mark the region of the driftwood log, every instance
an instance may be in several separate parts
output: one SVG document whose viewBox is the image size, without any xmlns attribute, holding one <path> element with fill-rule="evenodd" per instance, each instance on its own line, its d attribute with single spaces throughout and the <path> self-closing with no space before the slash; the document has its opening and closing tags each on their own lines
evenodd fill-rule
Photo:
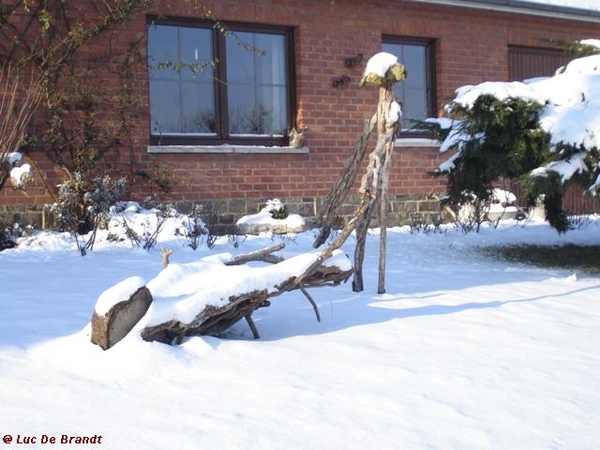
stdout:
<svg viewBox="0 0 600 450">
<path fill-rule="evenodd" d="M 343 242 L 335 242 L 318 255 L 317 262 L 298 275 L 282 282 L 274 291 L 260 289 L 242 293 L 229 297 L 225 305 L 218 307 L 209 305 L 197 314 L 194 320 L 189 323 L 183 323 L 177 320 L 172 320 L 162 323 L 145 327 L 140 334 L 145 341 L 157 341 L 169 344 L 180 344 L 185 337 L 203 335 L 218 335 L 242 319 L 246 320 L 255 338 L 260 337 L 251 316 L 253 312 L 259 308 L 270 306 L 269 299 L 295 289 L 301 290 L 311 304 L 319 321 L 320 317 L 317 305 L 307 291 L 308 288 L 330 285 L 337 285 L 348 280 L 352 274 L 352 270 L 342 270 L 335 266 L 322 265 Z M 227 266 L 244 264 L 253 261 L 261 261 L 276 264 L 285 260 L 281 257 L 272 254 L 286 246 L 282 243 L 277 245 L 254 252 L 238 256 L 224 263 Z"/>
<path fill-rule="evenodd" d="M 249 292 L 230 297 L 226 305 L 219 308 L 210 305 L 197 315 L 194 321 L 190 323 L 183 323 L 177 320 L 173 320 L 144 328 L 141 334 L 142 338 L 147 341 L 157 341 L 169 344 L 180 344 L 185 336 L 218 335 L 242 319 L 249 318 L 257 308 L 269 306 L 269 295 L 266 289 Z M 255 326 L 253 332 L 254 336 L 258 337 L 255 333 Z"/>
</svg>

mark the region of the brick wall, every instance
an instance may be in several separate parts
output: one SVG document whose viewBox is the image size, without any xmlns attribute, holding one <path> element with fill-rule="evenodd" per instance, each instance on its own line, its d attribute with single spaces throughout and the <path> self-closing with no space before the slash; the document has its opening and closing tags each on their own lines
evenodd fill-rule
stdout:
<svg viewBox="0 0 600 450">
<path fill-rule="evenodd" d="M 130 71 L 135 84 L 135 107 L 128 112 L 134 124 L 130 139 L 119 149 L 109 154 L 110 170 L 128 175 L 134 182 L 128 198 L 141 200 L 152 191 L 136 174 L 165 169 L 173 183 L 173 190 L 168 194 L 161 194 L 161 200 L 185 203 L 202 202 L 221 206 L 223 224 L 231 223 L 243 214 L 256 212 L 267 198 L 279 198 L 287 202 L 289 207 L 311 217 L 331 187 L 353 147 L 364 120 L 374 113 L 377 101 L 376 88 L 358 88 L 365 61 L 355 68 L 346 68 L 343 60 L 361 53 L 367 58 L 380 50 L 382 34 L 435 39 L 437 107 L 441 108 L 459 86 L 491 80 L 508 81 L 508 45 L 544 46 L 542 39 L 580 39 L 596 35 L 597 25 L 555 19 L 416 3 L 409 1 L 382 2 L 373 0 L 202 0 L 219 20 L 290 26 L 294 28 L 297 114 L 297 126 L 307 126 L 305 145 L 311 150 L 305 154 L 148 154 L 149 126 L 144 42 L 146 17 L 138 17 L 106 36 L 105 41 L 91 43 L 87 49 L 85 65 L 97 55 L 101 63 L 90 81 L 117 93 L 125 70 Z M 444 179 L 433 179 L 428 173 L 440 162 L 436 148 L 412 146 L 408 145 L 395 149 L 390 191 L 392 219 L 397 223 L 407 223 L 411 209 L 428 214 L 437 208 L 430 195 L 443 192 Z M 0 214 L 10 221 L 15 205 L 30 205 L 52 201 L 40 179 L 26 195 L 6 188 L 0 194 Z M 155 12 L 177 17 L 200 17 L 200 13 L 186 2 L 158 0 Z M 124 52 L 132 42 L 141 38 L 140 59 L 125 68 L 110 57 L 113 52 Z M 39 162 L 41 178 L 52 188 L 59 182 L 62 174 L 43 158 Z M 334 89 L 332 81 L 344 75 L 351 79 L 349 84 Z M 351 212 L 354 208 L 351 202 L 342 212 Z"/>
</svg>

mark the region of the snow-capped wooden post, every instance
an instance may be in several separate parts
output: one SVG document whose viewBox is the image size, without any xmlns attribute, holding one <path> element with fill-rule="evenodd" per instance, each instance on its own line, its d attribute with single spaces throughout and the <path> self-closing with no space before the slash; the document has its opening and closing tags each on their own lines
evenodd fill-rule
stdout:
<svg viewBox="0 0 600 450">
<path fill-rule="evenodd" d="M 387 207 L 391 158 L 402 112 L 393 91 L 394 84 L 405 79 L 406 75 L 404 66 L 397 61 L 397 57 L 388 53 L 382 52 L 373 56 L 368 62 L 360 85 L 373 84 L 379 86 L 379 99 L 376 116 L 377 138 L 376 147 L 370 155 L 367 170 L 361 181 L 360 196 L 369 198 L 369 206 L 357 226 L 357 243 L 355 251 L 355 270 L 353 284 L 353 291 L 363 291 L 362 268 L 367 231 L 373 207 L 377 202 L 380 225 L 380 245 L 378 293 L 385 293 Z"/>
</svg>

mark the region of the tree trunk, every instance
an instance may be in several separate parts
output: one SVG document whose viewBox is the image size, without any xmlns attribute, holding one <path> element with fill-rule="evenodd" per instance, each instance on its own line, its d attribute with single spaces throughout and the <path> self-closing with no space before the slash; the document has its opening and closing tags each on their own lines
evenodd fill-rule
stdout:
<svg viewBox="0 0 600 450">
<path fill-rule="evenodd" d="M 209 305 L 197 314 L 193 321 L 189 323 L 183 323 L 177 320 L 172 320 L 144 328 L 141 333 L 142 338 L 147 341 L 158 341 L 169 344 L 179 344 L 186 336 L 205 335 L 217 335 L 244 318 L 248 324 L 254 337 L 258 339 L 259 335 L 251 316 L 256 309 L 270 305 L 269 299 L 294 289 L 300 289 L 314 308 L 317 320 L 321 319 L 315 302 L 307 292 L 305 287 L 318 287 L 328 285 L 337 285 L 348 280 L 352 274 L 352 270 L 343 270 L 335 266 L 326 266 L 321 264 L 327 259 L 342 245 L 352 231 L 344 229 L 334 242 L 321 252 L 315 262 L 304 271 L 280 284 L 273 289 L 255 289 L 249 292 L 244 292 L 231 296 L 226 304 L 218 307 Z M 262 261 L 271 262 L 277 264 L 285 259 L 271 254 L 283 248 L 285 244 L 281 243 L 274 246 L 236 257 L 224 263 L 225 266 L 239 265 L 251 261 Z M 269 284 L 267 279 L 265 285 Z"/>
</svg>

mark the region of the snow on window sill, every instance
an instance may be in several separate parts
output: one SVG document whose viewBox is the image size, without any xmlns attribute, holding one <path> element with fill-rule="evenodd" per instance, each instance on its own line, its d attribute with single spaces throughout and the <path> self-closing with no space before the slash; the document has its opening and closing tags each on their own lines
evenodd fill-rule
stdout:
<svg viewBox="0 0 600 450">
<path fill-rule="evenodd" d="M 149 145 L 147 148 L 148 153 L 187 153 L 206 154 L 210 153 L 229 154 L 309 154 L 309 147 L 294 148 L 287 146 L 268 146 L 246 145 L 234 145 L 224 144 L 222 145 Z"/>
<path fill-rule="evenodd" d="M 436 148 L 440 146 L 440 143 L 435 139 L 415 137 L 414 138 L 410 137 L 402 137 L 396 139 L 395 143 L 395 147 L 434 147 Z"/>
</svg>

